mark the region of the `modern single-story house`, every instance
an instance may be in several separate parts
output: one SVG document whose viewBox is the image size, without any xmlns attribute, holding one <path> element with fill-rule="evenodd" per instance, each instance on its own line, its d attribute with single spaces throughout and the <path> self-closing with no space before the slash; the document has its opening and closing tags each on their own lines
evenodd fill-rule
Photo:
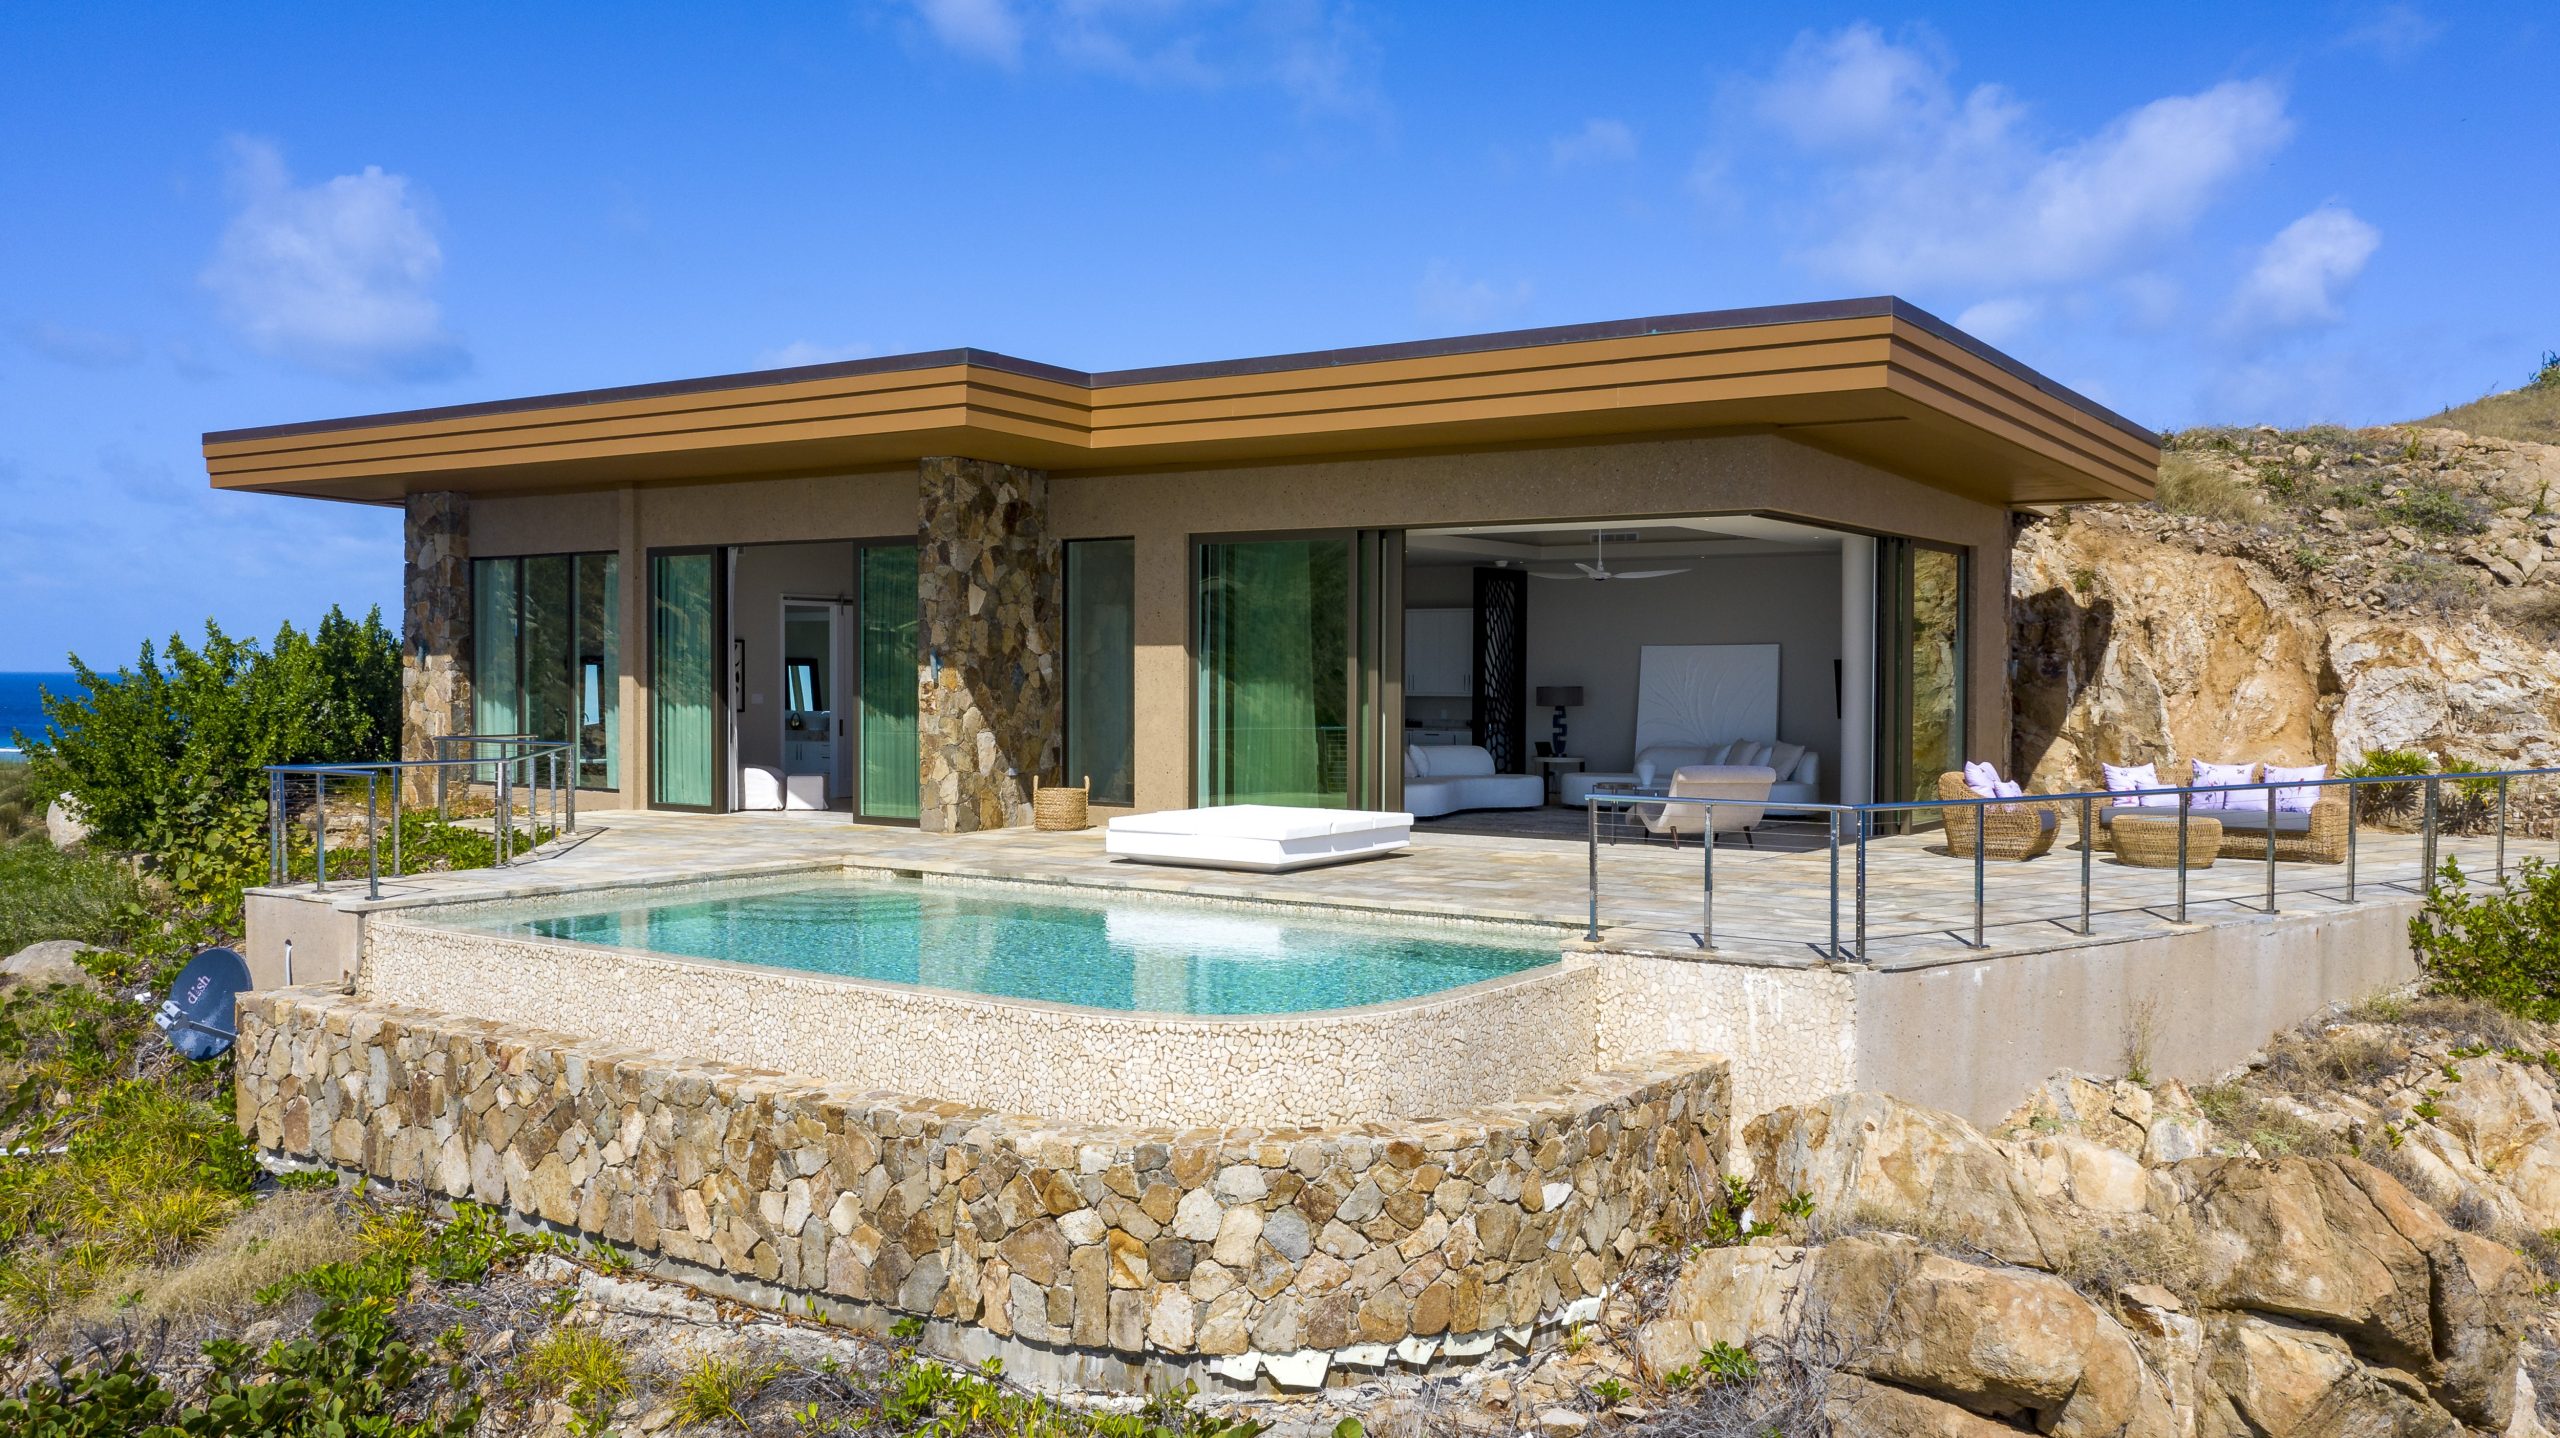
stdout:
<svg viewBox="0 0 2560 1438">
<path fill-rule="evenodd" d="M 1821 800 L 1927 797 L 1939 771 L 2007 749 L 2006 568 L 2013 508 L 2150 495 L 2158 436 L 1899 300 L 1882 298 L 1693 314 L 1097 374 L 964 349 L 206 434 L 213 486 L 405 508 L 405 752 L 421 757 L 435 734 L 524 732 L 577 741 L 584 804 L 717 811 L 791 803 L 948 832 L 1022 821 L 1033 784 L 1086 780 L 1106 813 L 1249 801 L 1397 809 L 1416 746 L 1481 745 L 1501 772 L 1532 772 L 1557 718 L 1570 724 L 1563 752 L 1593 772 L 1630 769 L 1644 739 L 1785 741 L 1811 751 Z M 1739 683 L 1738 709 L 1707 691 Z"/>
</svg>

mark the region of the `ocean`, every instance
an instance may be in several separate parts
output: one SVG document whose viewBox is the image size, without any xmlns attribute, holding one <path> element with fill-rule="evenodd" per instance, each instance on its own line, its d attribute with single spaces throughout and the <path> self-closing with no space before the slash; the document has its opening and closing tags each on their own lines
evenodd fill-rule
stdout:
<svg viewBox="0 0 2560 1438">
<path fill-rule="evenodd" d="M 21 757 L 11 736 L 20 730 L 34 736 L 43 732 L 46 726 L 39 700 L 39 689 L 58 695 L 83 693 L 75 675 L 67 672 L 0 672 L 0 762 L 17 762 Z"/>
</svg>

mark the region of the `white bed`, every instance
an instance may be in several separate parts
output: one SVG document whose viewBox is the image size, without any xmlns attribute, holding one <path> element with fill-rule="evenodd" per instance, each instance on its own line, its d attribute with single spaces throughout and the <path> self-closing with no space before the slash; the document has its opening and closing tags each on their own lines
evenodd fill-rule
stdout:
<svg viewBox="0 0 2560 1438">
<path fill-rule="evenodd" d="M 1115 857 L 1148 863 L 1267 872 L 1283 872 L 1376 856 L 1409 847 L 1413 815 L 1399 812 L 1336 810 L 1268 805 L 1236 805 L 1209 808 L 1165 811 L 1112 818 L 1106 829 L 1106 852 Z"/>
</svg>

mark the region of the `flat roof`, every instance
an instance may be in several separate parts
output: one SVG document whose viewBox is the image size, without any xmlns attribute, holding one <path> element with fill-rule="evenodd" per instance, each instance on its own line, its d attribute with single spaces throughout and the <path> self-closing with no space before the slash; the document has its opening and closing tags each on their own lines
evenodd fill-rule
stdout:
<svg viewBox="0 0 2560 1438">
<path fill-rule="evenodd" d="M 1863 459 L 1891 458 L 1892 447 L 1829 432 L 1879 421 L 1921 421 L 1903 468 L 1928 479 L 1945 459 L 2017 474 L 1976 473 L 1960 486 L 2014 502 L 2148 497 L 2160 436 L 1907 302 L 1887 296 L 1677 314 L 1187 364 L 1088 373 L 970 347 L 205 433 L 202 443 L 214 486 L 386 502 L 414 489 L 500 490 L 815 472 L 951 453 L 1064 470 L 1141 467 L 1706 430 L 1783 429 Z M 2041 459 L 1999 454 L 2023 446 Z"/>
</svg>

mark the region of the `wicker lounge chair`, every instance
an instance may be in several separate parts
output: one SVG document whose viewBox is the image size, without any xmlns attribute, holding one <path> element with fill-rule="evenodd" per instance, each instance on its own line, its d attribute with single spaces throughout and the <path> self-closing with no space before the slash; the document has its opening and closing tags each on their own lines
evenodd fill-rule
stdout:
<svg viewBox="0 0 2560 1438">
<path fill-rule="evenodd" d="M 1981 833 L 1983 858 L 2022 862 L 2050 851 L 2061 828 L 2059 805 L 2019 799 L 2003 806 L 1952 803 L 1943 811 L 1947 851 L 1955 857 L 1970 858 L 1974 856 L 1977 830 Z M 1976 799 L 1960 772 L 1942 773 L 1938 785 L 1938 798 L 1948 801 Z"/>
<path fill-rule="evenodd" d="M 2325 786 L 2308 814 L 2277 813 L 2274 858 L 2288 862 L 2344 863 L 2347 852 L 2350 802 L 2343 788 Z M 2224 859 L 2265 859 L 2268 853 L 2267 826 L 2263 816 L 2264 791 L 2233 790 L 2232 797 L 2243 801 L 2243 807 L 2227 810 L 2191 809 L 2191 817 L 2214 817 L 2222 830 L 2215 852 Z M 2113 850 L 2108 821 L 2116 806 L 2098 806 L 2094 812 L 2090 841 L 2101 853 Z M 2143 809 L 2124 808 L 2123 812 L 2175 818 L 2174 805 Z M 2158 765 L 2163 775 L 2189 772 L 2181 760 Z M 2164 788 L 2175 782 L 2164 778 Z"/>
</svg>

